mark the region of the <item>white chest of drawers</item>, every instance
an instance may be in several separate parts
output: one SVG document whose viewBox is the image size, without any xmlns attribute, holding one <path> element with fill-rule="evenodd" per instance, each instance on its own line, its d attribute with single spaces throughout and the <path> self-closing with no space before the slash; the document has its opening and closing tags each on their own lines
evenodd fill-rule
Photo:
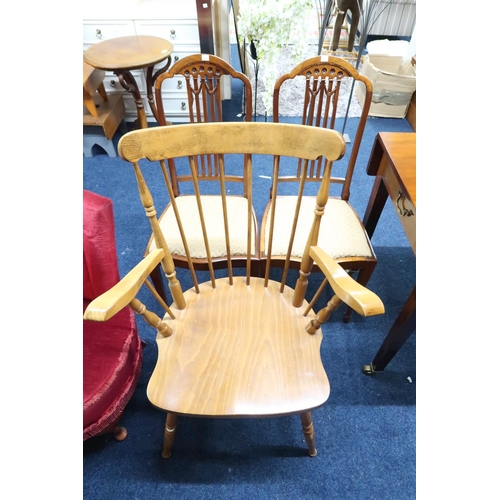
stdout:
<svg viewBox="0 0 500 500">
<path fill-rule="evenodd" d="M 83 51 L 95 43 L 117 37 L 139 35 L 157 36 L 168 40 L 173 44 L 172 63 L 180 58 L 200 52 L 200 41 L 196 0 L 184 0 L 180 2 L 168 0 L 122 0 L 118 2 L 111 0 L 92 0 L 86 3 L 83 24 Z M 190 121 L 187 106 L 187 98 L 182 80 L 172 80 L 162 88 L 162 97 L 165 113 L 170 121 L 180 123 Z M 126 112 L 125 119 L 130 122 L 137 118 L 137 110 L 133 97 L 123 89 L 116 76 L 111 72 L 107 72 L 104 81 L 106 91 L 110 94 L 119 93 L 123 94 Z M 145 70 L 132 70 L 142 96 L 148 121 L 154 122 L 153 114 L 149 106 L 146 93 L 146 79 Z M 165 64 L 161 63 L 158 68 Z"/>
</svg>

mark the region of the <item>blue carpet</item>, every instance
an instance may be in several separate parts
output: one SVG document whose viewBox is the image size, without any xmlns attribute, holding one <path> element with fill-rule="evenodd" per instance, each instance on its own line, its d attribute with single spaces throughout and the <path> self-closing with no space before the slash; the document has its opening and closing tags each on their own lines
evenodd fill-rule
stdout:
<svg viewBox="0 0 500 500">
<path fill-rule="evenodd" d="M 416 336 L 412 335 L 384 372 L 371 377 L 362 374 L 362 366 L 371 361 L 415 283 L 415 258 L 392 207 L 388 202 L 372 239 L 379 262 L 368 285 L 383 299 L 387 312 L 383 316 L 364 318 L 354 315 L 349 324 L 342 323 L 343 309 L 336 311 L 323 329 L 322 356 L 331 386 L 331 395 L 324 407 L 312 412 L 319 454 L 313 459 L 308 457 L 299 418 L 291 417 L 250 420 L 180 418 L 171 459 L 163 460 L 161 454 L 165 415 L 151 406 L 146 396 L 146 386 L 156 360 L 155 332 L 138 317 L 139 333 L 147 345 L 139 384 L 124 414 L 122 423 L 128 430 L 128 438 L 119 444 L 110 436 L 100 436 L 83 443 L 83 494 L 87 500 L 122 500 L 163 498 L 190 499 L 242 499 L 246 498 L 301 499 L 354 499 L 369 498 L 403 500 L 416 498 L 415 416 L 416 412 Z M 95 157 L 83 159 L 83 188 L 113 199 L 119 266 L 122 277 L 141 258 L 150 232 L 137 192 L 136 181 L 131 167 L 118 158 L 111 158 L 96 151 Z M 412 131 L 406 120 L 369 118 L 353 179 L 351 203 L 362 217 L 373 182 L 365 170 L 375 135 L 381 131 Z M 254 201 L 259 220 L 269 194 L 270 180 L 260 178 L 257 167 L 255 172 Z M 162 313 L 148 291 L 140 291 L 140 298 L 150 309 Z M 178 276 L 182 282 L 187 280 L 187 272 L 181 269 Z M 160 187 L 152 186 L 153 197 L 161 196 Z M 239 105 L 236 99 L 231 105 L 235 116 Z M 349 118 L 346 133 L 354 120 Z"/>
</svg>

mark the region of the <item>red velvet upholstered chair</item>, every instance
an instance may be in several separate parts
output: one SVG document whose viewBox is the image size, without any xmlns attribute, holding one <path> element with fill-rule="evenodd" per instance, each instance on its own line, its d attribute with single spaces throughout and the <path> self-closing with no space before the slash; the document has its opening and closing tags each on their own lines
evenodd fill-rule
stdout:
<svg viewBox="0 0 500 500">
<path fill-rule="evenodd" d="M 127 306 L 104 324 L 83 320 L 83 440 L 99 434 L 113 432 L 116 439 L 120 441 L 126 438 L 127 431 L 118 425 L 123 412 L 136 387 L 142 364 L 142 344 L 138 333 L 133 311 Z M 83 191 L 83 312 L 93 299 L 109 289 L 119 281 L 119 276 L 115 238 L 113 207 L 111 200 L 91 192 Z"/>
</svg>

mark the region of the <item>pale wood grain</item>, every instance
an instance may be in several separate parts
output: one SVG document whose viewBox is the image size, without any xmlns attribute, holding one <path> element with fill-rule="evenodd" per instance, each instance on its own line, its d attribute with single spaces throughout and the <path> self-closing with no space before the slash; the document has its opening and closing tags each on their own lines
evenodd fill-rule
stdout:
<svg viewBox="0 0 500 500">
<path fill-rule="evenodd" d="M 185 156 L 188 150 L 190 155 L 211 154 L 234 154 L 238 153 L 284 155 L 315 159 L 322 155 L 328 159 L 339 160 L 345 152 L 345 143 L 340 133 L 324 129 L 315 129 L 311 127 L 299 125 L 254 122 L 223 122 L 168 126 L 137 130 L 125 135 L 120 139 L 118 147 L 120 156 L 131 163 L 145 157 L 154 162 L 165 158 L 174 158 Z"/>
<path fill-rule="evenodd" d="M 321 219 L 327 202 L 332 164 L 345 153 L 345 142 L 341 134 L 331 130 L 299 125 L 245 122 L 224 122 L 165 126 L 130 132 L 121 138 L 118 149 L 121 157 L 132 164 L 137 180 L 140 198 L 151 225 L 155 244 L 161 251 L 142 268 L 144 273 L 151 271 L 154 262 L 160 262 L 169 281 L 174 302 L 162 321 L 146 313 L 130 286 L 121 285 L 123 300 L 114 293 L 105 301 L 108 308 L 128 303 L 159 330 L 157 335 L 158 359 L 147 387 L 148 398 L 155 407 L 167 412 L 162 456 L 170 457 L 178 415 L 214 417 L 257 417 L 299 414 L 309 454 L 315 456 L 316 448 L 311 410 L 325 404 L 331 388 L 321 360 L 322 324 L 342 300 L 364 315 L 383 313 L 383 306 L 377 297 L 349 277 L 336 262 L 321 253 L 317 245 Z M 175 195 L 167 173 L 166 162 L 173 158 L 209 154 L 220 155 L 233 154 L 247 155 L 242 169 L 248 177 L 247 258 L 247 276 L 233 276 L 230 269 L 228 277 L 215 279 L 213 271 L 210 281 L 200 283 L 185 292 L 181 291 L 168 243 L 159 224 L 153 199 L 139 164 L 144 159 L 159 161 L 175 208 Z M 310 160 L 324 157 L 325 175 L 317 194 L 313 221 L 305 250 L 296 291 L 269 278 L 251 277 L 249 271 L 251 248 L 250 228 L 253 222 L 252 197 L 252 157 L 258 154 L 266 155 L 271 161 L 278 156 L 293 156 Z M 336 294 L 317 315 L 304 299 L 308 276 L 314 263 L 322 269 Z M 225 192 L 225 171 L 223 162 L 219 164 L 222 188 Z M 226 221 L 224 232 L 229 253 L 230 229 Z M 219 196 L 227 222 L 226 194 Z M 208 224 L 203 224 L 204 239 L 209 241 Z M 195 182 L 198 209 L 202 206 Z M 196 180 L 196 165 L 191 161 L 192 173 Z M 94 317 L 106 318 L 106 311 Z"/>
<path fill-rule="evenodd" d="M 153 198 L 150 192 L 147 184 L 142 174 L 140 167 L 138 163 L 133 163 L 134 170 L 138 185 L 140 198 L 151 225 L 153 234 L 157 248 L 163 249 L 163 258 L 161 261 L 161 265 L 165 274 L 168 279 L 169 286 L 174 300 L 179 308 L 185 308 L 185 302 L 180 284 L 176 276 L 175 266 L 163 234 L 159 226 L 157 215 L 153 202 Z"/>
<path fill-rule="evenodd" d="M 350 276 L 346 272 L 335 260 L 330 257 L 318 246 L 311 246 L 309 249 L 309 255 L 318 265 L 327 278 L 335 293 L 340 299 L 361 315 L 366 316 L 371 316 L 384 313 L 384 305 L 377 295 L 360 284 Z"/>
<path fill-rule="evenodd" d="M 320 406 L 329 396 L 329 383 L 320 358 L 321 330 L 310 336 L 306 331 L 307 324 L 314 318 L 313 312 L 303 316 L 306 305 L 295 309 L 291 304 L 292 289 L 286 287 L 283 294 L 279 294 L 279 284 L 271 280 L 267 289 L 262 278 L 252 278 L 248 287 L 243 277 L 235 277 L 233 287 L 229 285 L 227 278 L 219 279 L 215 289 L 208 283 L 200 284 L 200 295 L 192 289 L 185 293 L 187 307 L 183 310 L 174 310 L 176 321 L 165 318 L 175 332 L 168 338 L 157 337 L 158 349 L 158 361 L 148 385 L 147 395 L 154 406 L 173 413 L 206 416 L 266 416 L 301 412 Z"/>
<path fill-rule="evenodd" d="M 111 318 L 124 307 L 132 302 L 140 288 L 151 272 L 164 257 L 164 251 L 161 249 L 156 249 L 135 266 L 132 270 L 113 287 L 92 301 L 87 308 L 82 319 L 103 322 Z"/>
<path fill-rule="evenodd" d="M 416 182 L 415 168 L 416 162 L 416 133 L 399 133 L 379 132 L 380 144 L 388 158 L 398 179 L 400 186 L 404 190 L 407 197 L 416 207 L 417 203 Z M 376 164 L 370 165 L 371 170 L 366 172 L 370 175 L 377 174 L 371 169 L 376 168 Z"/>
</svg>

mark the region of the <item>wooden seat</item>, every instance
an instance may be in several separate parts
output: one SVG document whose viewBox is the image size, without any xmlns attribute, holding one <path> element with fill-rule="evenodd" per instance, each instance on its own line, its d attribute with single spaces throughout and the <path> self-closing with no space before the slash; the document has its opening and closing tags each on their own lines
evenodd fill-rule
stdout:
<svg viewBox="0 0 500 500">
<path fill-rule="evenodd" d="M 168 125 L 160 93 L 167 88 L 183 89 L 187 95 L 190 123 L 223 122 L 223 87 L 225 78 L 238 80 L 244 88 L 246 97 L 245 120 L 250 122 L 252 115 L 252 88 L 249 79 L 218 56 L 205 54 L 195 54 L 183 58 L 175 63 L 168 71 L 158 77 L 155 83 L 156 98 L 160 125 Z M 204 182 L 199 185 L 203 199 L 206 223 L 212 226 L 209 228 L 211 251 L 211 258 L 217 267 L 226 267 L 228 258 L 225 250 L 222 206 L 219 196 L 213 194 L 209 181 L 219 183 L 218 159 L 213 155 L 200 155 L 195 158 L 195 168 L 199 180 Z M 192 223 L 184 227 L 184 233 L 188 243 L 192 246 L 197 244 L 198 252 L 191 252 L 191 256 L 198 269 L 208 269 L 207 255 L 197 214 L 196 199 L 194 195 L 193 175 L 191 169 L 187 164 L 181 165 L 171 159 L 167 162 L 172 183 L 169 198 L 177 197 L 177 209 L 182 214 L 193 214 Z M 248 187 L 244 170 L 240 170 L 238 174 L 226 176 L 226 181 L 230 182 L 232 196 L 228 197 L 229 221 L 233 236 L 233 265 L 240 266 L 246 263 L 239 257 L 246 252 L 246 231 L 238 231 L 245 223 L 239 215 L 245 213 Z M 172 204 L 168 204 L 160 217 L 160 224 L 163 231 L 167 233 L 173 259 L 178 265 L 187 266 L 187 260 L 181 235 L 171 223 L 175 216 Z M 253 237 L 256 243 L 252 250 L 254 274 L 258 275 L 259 269 L 257 244 L 258 238 L 257 220 L 253 214 Z M 154 285 L 161 296 L 165 298 L 165 292 L 159 268 L 152 273 Z M 153 236 L 146 247 L 146 256 L 155 246 Z"/>
<path fill-rule="evenodd" d="M 154 407 L 167 412 L 162 457 L 170 456 L 178 417 L 185 415 L 203 417 L 268 417 L 295 414 L 300 415 L 309 455 L 317 455 L 311 411 L 325 403 L 331 389 L 319 354 L 322 337 L 321 325 L 341 300 L 364 316 L 384 313 L 383 305 L 378 297 L 355 281 L 317 245 L 319 227 L 328 195 L 332 164 L 343 156 L 345 143 L 340 133 L 330 130 L 299 125 L 245 122 L 240 123 L 207 123 L 168 126 L 130 132 L 121 138 L 118 148 L 121 157 L 132 164 L 137 179 L 141 200 L 153 231 L 156 247 L 115 287 L 92 302 L 85 312 L 85 318 L 96 321 L 106 321 L 128 304 L 157 329 L 158 360 L 147 386 L 147 396 Z M 181 286 L 169 247 L 169 242 L 159 223 L 153 199 L 143 174 L 153 161 L 163 164 L 170 158 L 188 156 L 193 165 L 195 155 L 214 154 L 218 157 L 220 199 L 224 214 L 225 244 L 230 255 L 232 242 L 228 219 L 225 172 L 232 164 L 238 165 L 248 178 L 248 193 L 244 227 L 246 231 L 246 270 L 233 270 L 230 259 L 223 276 L 216 276 L 209 257 L 209 279 L 199 279 L 187 252 L 190 270 Z M 310 160 L 325 157 L 325 175 L 318 191 L 311 229 L 295 287 L 270 276 L 270 266 L 266 268 L 263 277 L 251 276 L 253 211 L 252 206 L 252 165 L 257 162 L 279 162 L 283 155 Z M 172 303 L 162 320 L 136 299 L 140 286 L 159 262 L 168 280 Z M 321 269 L 335 294 L 316 315 L 313 309 L 318 293 L 309 302 L 305 300 L 309 275 L 314 262 Z M 199 207 L 203 207 L 200 194 L 196 194 Z M 241 156 L 248 162 L 244 169 Z M 206 220 L 200 212 L 200 221 Z M 175 211 L 176 198 L 172 200 Z"/>
<path fill-rule="evenodd" d="M 295 267 L 299 267 L 312 223 L 315 201 L 313 185 L 321 182 L 325 173 L 325 161 L 299 159 L 294 163 L 282 163 L 275 168 L 270 196 L 261 227 L 260 258 L 265 262 L 269 259 L 274 266 Z M 348 270 L 358 272 L 358 281 L 366 286 L 376 264 L 376 257 L 360 218 L 349 202 L 351 182 L 369 111 L 371 97 L 366 99 L 360 118 L 350 118 L 352 124 L 357 123 L 353 142 L 348 144 L 344 158 L 336 163 L 332 171 L 330 199 L 325 212 L 319 242 L 328 254 Z M 303 80 L 304 90 L 302 105 L 302 125 L 338 130 L 338 123 L 344 123 L 337 116 L 337 108 L 340 92 L 349 92 L 353 83 L 365 86 L 367 95 L 372 96 L 372 83 L 345 60 L 331 56 L 315 56 L 303 62 L 277 80 L 274 88 L 273 121 L 280 122 L 280 96 L 291 82 Z M 348 308 L 343 320 L 348 322 L 352 311 Z M 269 236 L 274 233 L 272 249 Z"/>
</svg>

